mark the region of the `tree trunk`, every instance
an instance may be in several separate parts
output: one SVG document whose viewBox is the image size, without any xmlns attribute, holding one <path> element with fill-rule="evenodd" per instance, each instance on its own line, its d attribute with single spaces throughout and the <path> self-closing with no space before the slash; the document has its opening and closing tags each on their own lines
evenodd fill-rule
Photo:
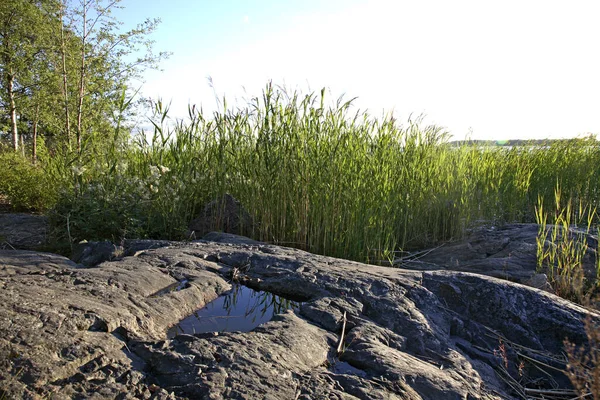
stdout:
<svg viewBox="0 0 600 400">
<path fill-rule="evenodd" d="M 9 100 L 9 111 L 11 123 L 11 128 L 12 142 L 14 150 L 18 152 L 19 146 L 19 139 L 17 123 L 17 117 L 15 100 L 14 85 L 14 74 L 11 73 L 12 71 L 8 73 L 7 78 L 8 81 L 7 84 Z"/>
<path fill-rule="evenodd" d="M 37 104 L 36 107 L 34 119 L 33 123 L 32 140 L 32 159 L 34 166 L 37 162 L 37 132 L 38 128 L 39 112 L 39 104 Z"/>
<path fill-rule="evenodd" d="M 69 151 L 72 149 L 71 140 L 70 124 L 69 103 L 69 96 L 67 76 L 66 55 L 64 25 L 62 22 L 64 9 L 65 8 L 61 8 L 61 13 L 60 17 L 61 25 L 61 52 L 62 60 L 63 96 L 64 105 L 65 127 L 65 132 Z M 64 7 L 64 4 L 60 6 Z"/>
<path fill-rule="evenodd" d="M 19 136 L 21 153 L 23 157 L 24 159 L 25 157 L 25 150 L 24 135 L 22 134 L 20 135 Z"/>
<path fill-rule="evenodd" d="M 83 103 L 85 91 L 86 63 L 86 40 L 88 35 L 87 28 L 87 9 L 88 3 L 84 2 L 83 7 L 82 17 L 83 21 L 81 58 L 79 93 L 77 112 L 77 151 L 81 153 L 82 120 L 83 108 Z"/>
</svg>

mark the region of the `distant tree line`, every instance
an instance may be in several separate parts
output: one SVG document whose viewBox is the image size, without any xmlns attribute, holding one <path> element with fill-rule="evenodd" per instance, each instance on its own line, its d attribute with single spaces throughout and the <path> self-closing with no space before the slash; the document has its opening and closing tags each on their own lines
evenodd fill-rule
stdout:
<svg viewBox="0 0 600 400">
<path fill-rule="evenodd" d="M 116 132 L 128 115 L 129 96 L 134 89 L 132 79 L 140 76 L 143 70 L 156 67 L 166 53 L 154 53 L 148 35 L 158 27 L 159 19 L 148 19 L 127 31 L 121 31 L 122 23 L 113 17 L 112 12 L 120 7 L 120 0 L 1 0 L 0 5 L 0 144 L 8 145 L 15 151 L 29 151 L 34 161 L 41 143 L 65 150 L 81 152 L 85 147 L 101 142 L 94 139 Z"/>
<path fill-rule="evenodd" d="M 466 145 L 483 146 L 510 147 L 527 146 L 549 146 L 556 142 L 560 141 L 569 140 L 573 142 L 590 143 L 588 142 L 594 138 L 593 134 L 586 137 L 571 139 L 524 139 L 502 140 L 461 140 L 451 141 L 450 144 L 458 147 Z"/>
</svg>

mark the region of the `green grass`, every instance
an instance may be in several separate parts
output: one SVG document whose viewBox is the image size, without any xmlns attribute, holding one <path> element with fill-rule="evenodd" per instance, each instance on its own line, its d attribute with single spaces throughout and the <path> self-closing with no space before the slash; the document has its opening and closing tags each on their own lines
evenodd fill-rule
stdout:
<svg viewBox="0 0 600 400">
<path fill-rule="evenodd" d="M 170 121 L 167 108 L 161 101 L 156 103 L 152 131 L 139 135 L 125 143 L 110 142 L 110 138 L 120 136 L 121 132 L 100 136 L 109 146 L 91 146 L 80 155 L 56 152 L 44 161 L 44 171 L 59 195 L 52 216 L 57 240 L 73 241 L 103 239 L 118 240 L 134 237 L 181 239 L 185 237 L 186 226 L 208 201 L 229 193 L 239 200 L 256 221 L 252 236 L 259 240 L 298 247 L 317 253 L 370 262 L 392 258 L 394 251 L 407 250 L 462 237 L 470 226 L 483 223 L 534 222 L 538 196 L 548 203 L 552 201 L 556 184 L 560 185 L 565 197 L 597 207 L 600 181 L 600 148 L 594 138 L 554 141 L 545 146 L 504 147 L 448 144 L 448 133 L 417 118 L 400 124 L 391 114 L 377 118 L 354 110 L 351 101 L 328 102 L 323 91 L 306 95 L 286 92 L 268 85 L 260 98 L 254 98 L 243 108 L 227 109 L 209 116 L 192 107 L 185 121 Z"/>
<path fill-rule="evenodd" d="M 560 187 L 558 185 L 555 190 L 554 208 L 550 214 L 544 208 L 544 202 L 540 197 L 536 211 L 536 221 L 539 225 L 539 231 L 537 239 L 537 266 L 538 272 L 545 272 L 556 294 L 580 304 L 586 304 L 595 291 L 600 288 L 600 259 L 596 254 L 596 266 L 595 277 L 586 276 L 583 265 L 585 256 L 588 252 L 588 236 L 594 232 L 593 222 L 598 220 L 598 215 L 596 207 L 587 206 L 581 200 L 578 207 L 574 207 L 571 199 L 565 202 L 562 196 Z M 550 219 L 551 225 L 548 225 Z"/>
</svg>

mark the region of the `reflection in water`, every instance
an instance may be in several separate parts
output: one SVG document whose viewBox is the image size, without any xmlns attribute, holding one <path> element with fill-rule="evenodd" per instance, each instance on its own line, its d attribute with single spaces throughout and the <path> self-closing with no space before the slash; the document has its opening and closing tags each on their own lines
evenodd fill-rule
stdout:
<svg viewBox="0 0 600 400">
<path fill-rule="evenodd" d="M 196 333 L 217 332 L 249 331 L 263 323 L 272 319 L 274 315 L 282 313 L 289 309 L 298 309 L 300 303 L 289 300 L 266 291 L 257 291 L 241 285 L 235 285 L 228 294 L 220 297 L 181 321 L 167 331 L 167 337 L 172 338 L 181 333 L 192 334 Z"/>
</svg>

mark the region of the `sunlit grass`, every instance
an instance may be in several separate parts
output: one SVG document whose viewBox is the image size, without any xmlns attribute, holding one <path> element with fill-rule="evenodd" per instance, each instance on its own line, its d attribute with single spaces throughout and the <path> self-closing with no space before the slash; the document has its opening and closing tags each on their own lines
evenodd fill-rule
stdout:
<svg viewBox="0 0 600 400">
<path fill-rule="evenodd" d="M 555 202 L 550 214 L 544 207 L 543 199 L 539 198 L 536 210 L 536 221 L 539 225 L 539 233 L 537 237 L 537 266 L 538 272 L 545 272 L 556 294 L 582 304 L 588 302 L 589 298 L 600 285 L 600 261 L 596 253 L 596 272 L 594 277 L 586 276 L 583 265 L 589 247 L 588 237 L 593 230 L 593 222 L 598 220 L 597 209 L 584 204 L 580 202 L 578 207 L 574 207 L 571 198 L 565 201 L 562 196 L 561 189 L 557 186 L 555 190 Z"/>
<path fill-rule="evenodd" d="M 185 238 L 187 225 L 207 202 L 230 192 L 254 216 L 253 237 L 258 240 L 302 248 L 313 252 L 370 262 L 393 258 L 394 251 L 411 249 L 462 237 L 468 228 L 476 224 L 499 224 L 507 222 L 535 222 L 535 207 L 539 195 L 547 203 L 552 201 L 556 184 L 560 185 L 566 198 L 597 206 L 600 180 L 600 153 L 598 143 L 594 138 L 555 141 L 546 146 L 493 147 L 466 144 L 458 146 L 448 143 L 449 134 L 439 127 L 425 124 L 419 118 L 399 123 L 391 114 L 378 118 L 354 110 L 351 101 L 328 102 L 324 92 L 307 94 L 289 93 L 269 85 L 261 97 L 252 99 L 245 108 L 224 110 L 209 116 L 192 107 L 186 121 L 170 121 L 166 105 L 156 101 L 152 131 L 138 135 L 124 146 L 113 146 L 101 153 L 57 156 L 46 161 L 46 166 L 61 194 L 53 220 L 60 234 L 71 242 L 104 238 L 118 241 L 124 237 Z"/>
</svg>

